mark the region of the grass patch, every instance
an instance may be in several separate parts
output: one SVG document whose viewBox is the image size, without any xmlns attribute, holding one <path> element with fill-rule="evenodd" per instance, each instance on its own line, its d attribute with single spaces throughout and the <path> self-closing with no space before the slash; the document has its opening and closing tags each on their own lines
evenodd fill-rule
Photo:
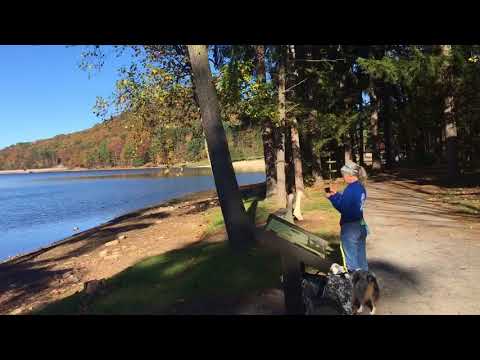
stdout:
<svg viewBox="0 0 480 360">
<path fill-rule="evenodd" d="M 215 207 L 207 210 L 204 214 L 205 221 L 207 225 L 206 229 L 204 234 L 207 236 L 217 232 L 223 229 L 224 229 L 224 221 L 222 213 L 220 207 Z"/>
<path fill-rule="evenodd" d="M 224 229 L 224 221 L 220 207 L 217 207 L 208 209 L 204 214 L 205 220 L 207 224 L 206 228 L 205 235 L 210 235 Z M 256 224 L 265 223 L 270 213 L 276 210 L 273 199 L 266 199 L 268 200 L 259 201 L 256 211 Z M 247 211 L 255 200 L 256 199 L 243 199 L 244 206 Z"/>
<path fill-rule="evenodd" d="M 318 225 L 325 227 L 325 221 L 328 220 L 328 229 L 333 228 L 329 231 L 323 231 L 329 237 L 333 236 L 331 231 L 338 232 L 337 226 L 339 221 L 340 216 L 336 209 L 334 209 L 330 202 L 325 196 L 323 188 L 309 188 L 305 190 L 306 196 L 302 202 L 302 213 L 306 215 L 314 212 L 321 215 L 324 221 Z M 206 235 L 210 235 L 224 229 L 224 222 L 220 207 L 216 207 L 208 210 L 204 214 L 207 225 L 206 231 Z M 270 198 L 258 202 L 256 213 L 256 224 L 259 225 L 265 223 L 269 215 L 279 209 L 274 198 Z M 252 198 L 243 200 L 245 209 L 248 210 L 255 199 Z M 343 190 L 343 186 L 339 186 L 339 190 Z"/>
<path fill-rule="evenodd" d="M 314 187 L 316 188 L 312 188 L 306 189 L 305 194 L 306 196 L 303 202 L 302 207 L 302 212 L 307 213 L 313 211 L 323 211 L 333 214 L 337 212 L 326 197 L 323 188 Z M 345 186 L 338 186 L 338 191 L 342 191 Z"/>
<path fill-rule="evenodd" d="M 88 313 L 95 314 L 163 314 L 168 313 L 174 304 L 181 300 L 187 302 L 207 297 L 238 296 L 249 292 L 266 288 L 279 286 L 280 266 L 279 259 L 265 252 L 261 249 L 253 249 L 243 254 L 235 254 L 225 243 L 200 244 L 149 258 L 107 280 L 108 294 L 97 296 L 88 307 Z M 81 314 L 81 304 L 84 295 L 79 293 L 49 305 L 36 314 Z"/>
</svg>

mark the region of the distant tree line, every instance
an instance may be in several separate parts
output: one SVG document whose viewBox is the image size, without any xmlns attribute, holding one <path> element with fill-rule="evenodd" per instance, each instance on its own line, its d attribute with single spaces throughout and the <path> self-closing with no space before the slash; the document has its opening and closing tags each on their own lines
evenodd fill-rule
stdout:
<svg viewBox="0 0 480 360">
<path fill-rule="evenodd" d="M 140 134 L 135 133 L 133 118 L 126 114 L 111 119 L 88 130 L 68 135 L 61 135 L 50 139 L 14 145 L 0 151 L 0 170 L 48 168 L 59 166 L 93 168 L 138 166 L 149 165 L 170 165 L 180 163 L 201 161 L 207 159 L 204 137 L 199 125 L 196 129 L 187 129 L 179 126 L 167 128 L 159 127 L 151 132 Z M 262 157 L 262 145 L 258 130 L 254 128 L 234 128 L 226 127 L 228 140 L 232 147 L 232 156 L 234 160 L 242 160 Z"/>
</svg>

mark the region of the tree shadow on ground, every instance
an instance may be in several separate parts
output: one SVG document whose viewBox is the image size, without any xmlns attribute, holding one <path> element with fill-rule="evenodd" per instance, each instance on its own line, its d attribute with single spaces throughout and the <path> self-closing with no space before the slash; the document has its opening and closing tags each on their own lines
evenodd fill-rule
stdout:
<svg viewBox="0 0 480 360">
<path fill-rule="evenodd" d="M 382 287 L 385 291 L 383 291 L 385 295 L 388 294 L 388 297 L 394 297 L 412 289 L 412 288 L 416 290 L 421 283 L 421 274 L 415 270 L 407 269 L 401 266 L 393 264 L 384 260 L 369 260 L 368 262 L 370 270 L 374 272 L 378 279 L 381 293 L 382 293 Z M 387 287 L 389 292 L 386 292 Z"/>
<path fill-rule="evenodd" d="M 280 281 L 281 267 L 279 258 L 262 248 L 254 247 L 247 252 L 237 253 L 231 250 L 226 241 L 211 244 L 206 241 L 199 241 L 186 247 L 151 257 L 132 266 L 107 280 L 104 289 L 96 295 L 88 296 L 83 291 L 48 305 L 32 314 L 199 314 L 284 314 L 284 299 Z M 387 297 L 396 296 L 420 284 L 420 280 L 417 272 L 383 261 L 374 260 L 369 262 L 372 270 L 376 273 L 382 287 L 389 285 Z M 43 280 L 56 276 L 61 276 L 69 270 L 50 275 L 45 269 L 45 275 L 37 273 L 36 276 Z M 33 286 L 24 290 L 35 291 Z M 39 282 L 37 286 L 48 286 Z M 18 294 L 16 300 L 23 295 Z"/>
<path fill-rule="evenodd" d="M 35 259 L 48 250 L 40 251 L 35 253 L 6 263 L 0 264 L 0 294 L 4 294 L 0 298 L 0 313 L 16 305 L 21 305 L 26 299 L 30 299 L 38 295 L 48 288 L 52 287 L 52 283 L 64 286 L 67 284 L 77 284 L 86 275 L 83 270 L 71 267 L 60 270 L 52 270 L 58 261 L 74 258 L 93 251 L 97 248 L 102 246 L 107 242 L 117 238 L 118 234 L 124 233 L 130 231 L 145 228 L 151 225 L 147 223 L 136 224 L 114 227 L 99 230 L 80 246 L 60 256 L 54 256 L 43 259 Z M 71 242 L 73 244 L 86 239 L 83 236 Z"/>
<path fill-rule="evenodd" d="M 470 220 L 477 221 L 480 216 L 480 207 L 473 205 L 460 202 L 456 200 L 437 198 L 438 192 L 426 190 L 416 186 L 410 186 L 405 183 L 394 182 L 387 188 L 381 188 L 382 195 L 388 195 L 388 199 L 383 196 L 378 197 L 374 195 L 370 196 L 370 200 L 395 206 L 406 205 L 414 210 L 423 209 L 425 215 L 436 215 L 456 219 L 461 218 L 465 220 Z M 475 191 L 468 194 L 475 195 Z M 430 200 L 436 200 L 433 202 Z"/>
<path fill-rule="evenodd" d="M 79 276 L 81 271 L 75 271 L 71 268 L 59 270 L 52 270 L 52 266 L 33 267 L 29 264 L 18 264 L 13 267 L 2 267 L 0 278 L 0 294 L 2 294 L 0 304 L 0 312 L 5 313 L 6 309 L 10 309 L 22 305 L 26 298 L 42 292 L 50 287 L 52 282 L 56 281 L 69 283 L 74 281 L 69 277 L 72 275 Z"/>
<path fill-rule="evenodd" d="M 76 314 L 80 313 L 103 314 L 216 314 L 236 312 L 249 295 L 271 289 L 279 286 L 280 265 L 279 259 L 263 250 L 255 247 L 246 252 L 237 253 L 230 249 L 227 242 L 211 243 L 201 241 L 194 244 L 153 257 L 140 262 L 109 279 L 106 282 L 105 292 L 90 299 L 82 292 L 51 304 L 38 313 L 43 314 Z"/>
<path fill-rule="evenodd" d="M 403 180 L 418 185 L 430 185 L 448 188 L 462 187 L 467 188 L 474 188 L 480 186 L 480 171 L 473 171 L 464 173 L 454 178 L 449 178 L 446 167 L 438 167 L 410 168 L 398 168 L 390 170 L 386 170 L 381 173 L 373 174 L 369 179 L 369 181 L 376 182 L 382 182 L 394 180 Z"/>
<path fill-rule="evenodd" d="M 416 219 L 415 216 L 426 216 L 433 217 L 431 221 L 442 221 L 442 219 L 459 220 L 459 219 L 463 220 L 478 221 L 480 214 L 474 214 L 466 210 L 454 208 L 449 208 L 433 204 L 429 205 L 422 205 L 419 203 L 413 203 L 407 199 L 397 199 L 387 200 L 383 198 L 378 198 L 372 195 L 369 199 L 375 202 L 394 206 L 391 209 L 381 208 L 381 212 L 385 214 L 392 214 L 392 220 L 399 217 L 396 215 L 402 214 L 409 215 L 408 219 L 410 220 L 425 221 L 425 219 Z M 408 209 L 399 209 L 398 206 L 408 206 Z M 376 210 L 379 210 L 378 205 Z M 472 208 L 473 211 L 476 208 Z"/>
</svg>

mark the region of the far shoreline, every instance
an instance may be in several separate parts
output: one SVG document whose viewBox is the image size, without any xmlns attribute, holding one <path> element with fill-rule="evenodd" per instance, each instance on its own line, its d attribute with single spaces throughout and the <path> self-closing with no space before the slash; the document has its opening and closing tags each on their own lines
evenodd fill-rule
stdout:
<svg viewBox="0 0 480 360">
<path fill-rule="evenodd" d="M 174 168 L 211 168 L 210 164 L 194 163 L 182 163 L 169 166 L 165 165 L 130 167 L 120 167 L 98 168 L 81 168 L 79 167 L 75 168 L 59 167 L 35 169 L 28 169 L 24 170 L 20 169 L 14 170 L 0 170 L 0 175 L 32 174 L 47 173 L 75 172 L 92 171 L 108 171 L 131 170 L 165 169 L 169 167 Z M 236 161 L 232 162 L 233 166 L 236 171 L 265 171 L 265 164 L 263 158 L 261 159 Z"/>
</svg>

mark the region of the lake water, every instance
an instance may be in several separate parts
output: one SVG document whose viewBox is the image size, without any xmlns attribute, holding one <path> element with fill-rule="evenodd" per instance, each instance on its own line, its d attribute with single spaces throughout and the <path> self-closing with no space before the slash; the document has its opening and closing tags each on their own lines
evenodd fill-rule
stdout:
<svg viewBox="0 0 480 360">
<path fill-rule="evenodd" d="M 154 169 L 132 170 L 65 172 L 29 174 L 0 175 L 0 261 L 19 254 L 32 251 L 74 234 L 74 228 L 78 227 L 82 231 L 108 221 L 123 214 L 160 203 L 160 202 L 194 192 L 214 189 L 214 181 L 209 169 L 185 169 L 183 175 L 164 176 L 162 170 Z M 237 178 L 239 186 L 266 181 L 264 173 L 238 173 Z"/>
</svg>

